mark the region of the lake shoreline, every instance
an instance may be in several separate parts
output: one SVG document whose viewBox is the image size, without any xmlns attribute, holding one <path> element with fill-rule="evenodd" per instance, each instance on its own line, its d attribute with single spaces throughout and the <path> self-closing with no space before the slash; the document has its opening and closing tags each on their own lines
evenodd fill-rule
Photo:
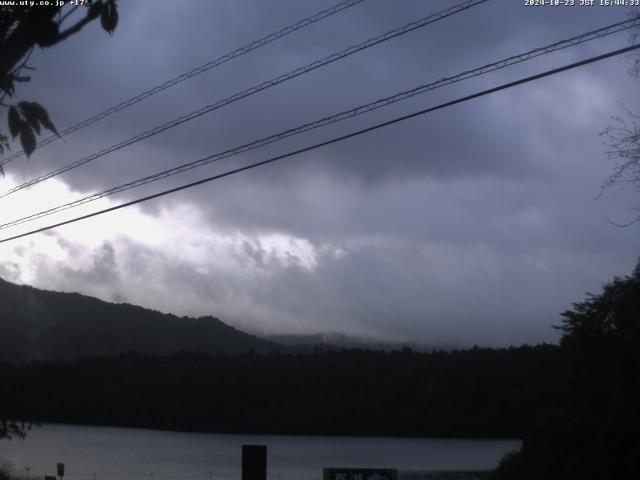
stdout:
<svg viewBox="0 0 640 480">
<path fill-rule="evenodd" d="M 260 432 L 232 432 L 197 430 L 176 430 L 168 428 L 157 428 L 141 426 L 116 425 L 110 424 L 80 423 L 66 422 L 45 421 L 43 422 L 34 422 L 30 431 L 45 425 L 62 427 L 69 426 L 95 428 L 135 430 L 162 433 L 168 433 L 202 435 L 250 436 L 259 436 L 288 437 L 295 438 L 300 437 L 331 438 L 398 439 L 449 440 L 459 440 L 480 441 L 484 440 L 493 441 L 511 441 L 518 442 L 523 439 L 512 437 L 472 436 L 445 436 L 391 435 L 341 434 L 303 433 L 282 433 Z"/>
<path fill-rule="evenodd" d="M 225 434 L 177 432 L 97 426 L 91 427 L 62 424 L 45 424 L 28 432 L 26 440 L 7 442 L 3 445 L 0 457 L 14 465 L 16 473 L 21 474 L 29 471 L 31 477 L 54 474 L 56 462 L 64 462 L 67 466 L 67 480 L 86 480 L 86 473 L 95 475 L 96 480 L 117 480 L 124 474 L 133 480 L 156 480 L 161 477 L 191 477 L 195 480 L 209 480 L 209 471 L 215 480 L 228 480 L 241 478 L 241 446 L 247 444 L 262 444 L 267 446 L 267 480 L 313 480 L 322 478 L 322 469 L 326 467 L 373 468 L 393 468 L 407 472 L 460 471 L 486 471 L 494 469 L 505 453 L 519 448 L 521 442 L 513 440 L 495 440 L 389 437 L 359 437 Z"/>
</svg>

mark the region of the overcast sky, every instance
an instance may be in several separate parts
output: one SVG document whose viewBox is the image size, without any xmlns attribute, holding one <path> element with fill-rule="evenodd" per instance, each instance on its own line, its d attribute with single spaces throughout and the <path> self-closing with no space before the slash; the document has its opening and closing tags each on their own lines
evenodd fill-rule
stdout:
<svg viewBox="0 0 640 480">
<path fill-rule="evenodd" d="M 429 344 L 500 345 L 556 341 L 560 313 L 616 275 L 629 274 L 640 254 L 638 229 L 613 227 L 606 219 L 628 221 L 640 199 L 630 191 L 611 190 L 595 199 L 613 166 L 600 132 L 627 108 L 637 109 L 640 80 L 627 74 L 632 58 L 621 56 L 475 100 L 299 156 L 100 217 L 0 245 L 0 278 L 46 289 L 76 291 L 110 301 L 127 302 L 181 315 L 212 315 L 242 330 L 265 334 L 331 332 Z M 235 103 L 0 201 L 3 222 L 389 95 L 624 19 L 629 10 L 621 7 L 526 7 L 523 0 L 493 0 Z M 32 55 L 32 83 L 19 86 L 18 98 L 42 102 L 60 130 L 190 69 L 338 2 L 330 0 L 188 0 L 120 2 L 120 22 L 112 38 L 95 22 L 64 43 Z M 366 0 L 361 4 L 185 82 L 151 98 L 5 166 L 2 191 L 148 129 L 349 46 L 458 3 L 446 0 Z M 2 237 L 99 209 L 301 147 L 547 69 L 628 45 L 628 31 L 434 91 L 372 113 L 303 135 L 30 224 L 2 231 Z"/>
</svg>

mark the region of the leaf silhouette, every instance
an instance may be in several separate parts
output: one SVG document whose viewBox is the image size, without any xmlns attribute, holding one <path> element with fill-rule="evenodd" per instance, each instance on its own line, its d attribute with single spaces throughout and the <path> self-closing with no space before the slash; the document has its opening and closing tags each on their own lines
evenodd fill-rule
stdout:
<svg viewBox="0 0 640 480">
<path fill-rule="evenodd" d="M 35 102 L 29 102 L 29 110 L 34 114 L 37 119 L 42 125 L 45 128 L 53 132 L 59 136 L 56 128 L 51 121 L 47 112 L 41 105 Z"/>
<path fill-rule="evenodd" d="M 40 132 L 40 125 L 38 120 L 38 116 L 32 107 L 32 103 L 23 101 L 18 103 L 18 107 L 19 106 L 23 116 L 39 136 Z"/>
<path fill-rule="evenodd" d="M 15 107 L 10 107 L 8 115 L 8 124 L 10 132 L 13 138 L 15 138 L 21 130 L 23 126 L 23 122 L 18 111 Z"/>
<path fill-rule="evenodd" d="M 20 139 L 23 149 L 28 157 L 32 154 L 35 149 L 36 143 L 36 138 L 34 132 L 28 123 L 23 123 L 20 133 Z"/>
<path fill-rule="evenodd" d="M 119 18 L 116 5 L 114 1 L 110 1 L 104 5 L 103 9 L 102 9 L 100 21 L 103 28 L 106 31 L 111 35 L 115 31 Z"/>
</svg>

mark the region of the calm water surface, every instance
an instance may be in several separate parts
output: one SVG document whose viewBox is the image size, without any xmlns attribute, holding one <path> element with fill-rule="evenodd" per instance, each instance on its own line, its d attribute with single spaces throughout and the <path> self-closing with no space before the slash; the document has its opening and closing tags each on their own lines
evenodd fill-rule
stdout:
<svg viewBox="0 0 640 480">
<path fill-rule="evenodd" d="M 100 480 L 235 480 L 241 477 L 241 445 L 246 444 L 267 444 L 268 480 L 308 480 L 322 478 L 322 467 L 388 467 L 403 470 L 447 470 L 492 469 L 505 453 L 518 448 L 520 442 L 515 440 L 418 439 L 400 438 L 244 435 L 182 433 L 135 429 L 57 425 L 48 424 L 32 430 L 25 441 L 0 442 L 0 462 L 9 462 L 16 472 L 40 478 L 45 474 L 55 474 L 56 462 L 66 463 L 66 478 L 72 480 Z"/>
</svg>

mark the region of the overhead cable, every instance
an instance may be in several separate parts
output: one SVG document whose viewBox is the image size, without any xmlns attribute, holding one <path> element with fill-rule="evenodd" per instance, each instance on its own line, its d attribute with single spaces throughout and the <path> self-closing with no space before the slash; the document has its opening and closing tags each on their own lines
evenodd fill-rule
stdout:
<svg viewBox="0 0 640 480">
<path fill-rule="evenodd" d="M 273 42 L 294 32 L 318 22 L 333 15 L 365 1 L 366 0 L 345 0 L 327 9 L 321 11 L 309 17 L 300 20 L 294 24 L 290 25 L 228 53 L 162 83 L 84 120 L 73 125 L 59 132 L 59 135 L 52 135 L 39 141 L 36 145 L 39 148 L 67 135 L 89 126 L 115 113 L 133 105 L 182 82 Z M 18 151 L 0 160 L 0 167 L 17 158 L 24 155 L 25 151 Z"/>
<path fill-rule="evenodd" d="M 57 213 L 125 191 L 175 175 L 282 140 L 289 137 L 373 111 L 386 106 L 441 87 L 491 72 L 547 54 L 635 27 L 640 24 L 640 18 L 616 23 L 541 47 L 495 62 L 451 76 L 442 78 L 434 82 L 395 94 L 306 124 L 230 149 L 153 174 L 64 204 L 22 217 L 0 225 L 0 229 L 4 229 L 28 222 Z"/>
<path fill-rule="evenodd" d="M 284 74 L 206 106 L 116 144 L 39 176 L 0 194 L 1 198 L 86 164 L 108 154 L 126 147 L 223 107 L 229 104 L 252 95 L 349 56 L 361 51 L 444 19 L 490 0 L 469 0 L 426 17 L 360 43 Z"/>
<path fill-rule="evenodd" d="M 257 162 L 196 181 L 101 210 L 29 231 L 24 233 L 1 239 L 0 243 L 5 243 L 14 240 L 97 216 L 174 193 L 217 180 L 313 150 L 336 143 L 416 117 L 510 88 L 582 66 L 593 63 L 640 48 L 640 44 L 633 45 L 550 70 L 469 95 L 384 122 L 341 136 L 261 161 Z"/>
</svg>

